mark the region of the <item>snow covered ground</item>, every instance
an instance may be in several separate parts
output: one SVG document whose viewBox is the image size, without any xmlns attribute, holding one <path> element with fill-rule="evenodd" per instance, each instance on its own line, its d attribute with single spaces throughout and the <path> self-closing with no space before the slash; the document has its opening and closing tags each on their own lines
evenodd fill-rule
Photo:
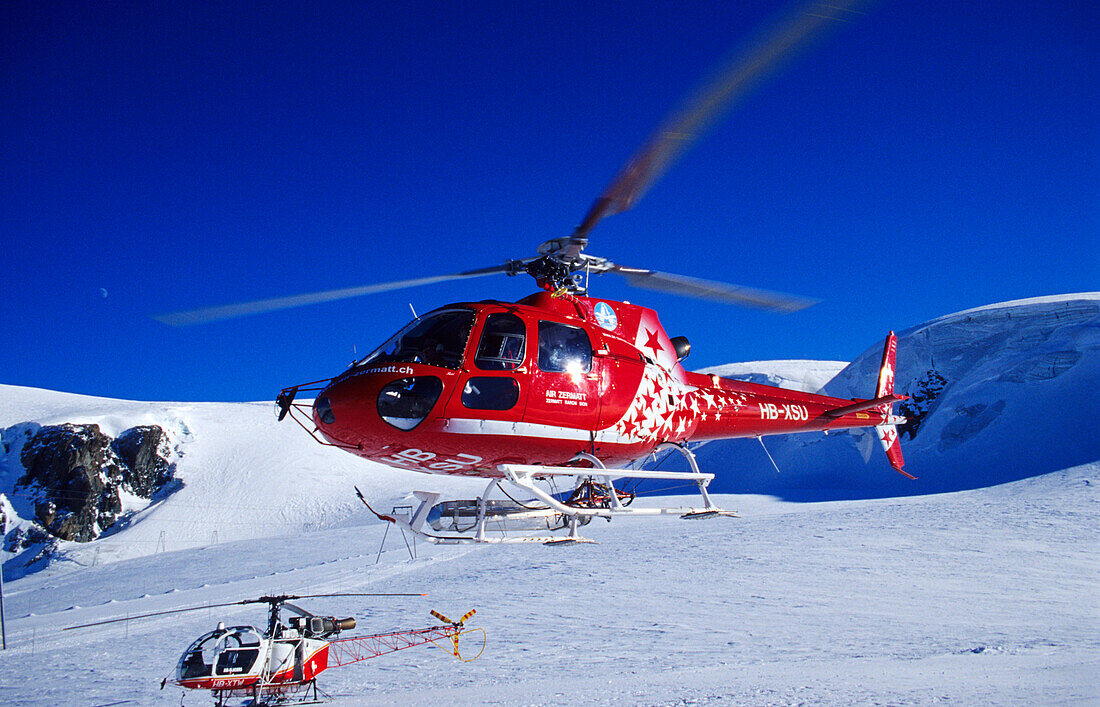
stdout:
<svg viewBox="0 0 1100 707">
<path fill-rule="evenodd" d="M 418 648 L 326 672 L 321 683 L 336 704 L 856 704 L 1090 704 L 1100 699 L 1096 678 L 1100 671 L 1099 465 L 1095 464 L 991 488 L 926 497 L 799 504 L 755 496 L 721 498 L 744 516 L 703 522 L 628 519 L 588 526 L 598 544 L 567 547 L 436 547 L 418 544 L 415 561 L 392 532 L 379 562 L 374 563 L 384 529 L 358 512 L 343 527 L 162 553 L 73 571 L 63 564 L 5 586 L 9 649 L 0 660 L 0 702 L 7 704 L 178 704 L 179 691 L 158 687 L 188 643 L 219 621 L 261 624 L 264 613 L 258 606 L 202 611 L 61 633 L 63 625 L 282 592 L 427 591 L 425 599 L 317 599 L 299 602 L 314 610 L 357 617 L 363 630 L 426 626 L 431 607 L 450 614 L 479 609 L 471 625 L 486 629 L 489 647 L 478 661 L 461 664 L 436 647 Z M 188 694 L 186 704 L 204 704 L 206 695 Z"/>
<path fill-rule="evenodd" d="M 0 655 L 0 704 L 179 704 L 179 690 L 159 687 L 189 643 L 219 622 L 263 624 L 262 606 L 220 608 L 71 631 L 64 626 L 280 593 L 427 592 L 425 598 L 300 600 L 317 613 L 357 617 L 361 633 L 428 626 L 430 608 L 453 616 L 476 607 L 472 626 L 485 628 L 489 647 L 474 663 L 460 663 L 435 647 L 417 648 L 324 673 L 320 684 L 336 704 L 932 704 L 1092 704 L 1100 702 L 1100 468 L 1094 389 L 1100 381 L 1100 294 L 1003 304 L 937 320 L 901 333 L 898 385 L 917 380 L 933 362 L 949 381 L 916 438 L 902 442 L 919 477 L 904 493 L 943 490 L 944 477 L 980 469 L 941 494 L 886 498 L 876 479 L 895 479 L 876 449 L 867 463 L 850 435 L 777 438 L 767 441 L 784 472 L 758 468 L 741 441 L 711 443 L 699 449 L 703 467 L 747 488 L 765 477 L 777 493 L 716 497 L 742 517 L 689 523 L 674 518 L 597 520 L 583 530 L 598 544 L 551 548 L 539 546 L 437 547 L 418 542 L 414 560 L 394 529 L 378 555 L 385 530 L 354 498 L 356 485 L 382 510 L 406 501 L 415 488 L 471 498 L 484 484 L 389 469 L 317 444 L 289 422 L 276 423 L 269 403 L 158 403 L 112 400 L 0 385 L 0 492 L 13 500 L 12 512 L 30 518 L 11 488 L 22 471 L 18 452 L 28 431 L 59 422 L 96 423 L 110 436 L 138 424 L 161 424 L 171 437 L 178 489 L 142 509 L 120 530 L 87 544 L 64 543 L 48 566 L 26 568 L 27 555 L 3 554 L 7 650 Z M 727 375 L 758 375 L 791 387 L 817 387 L 839 363 L 730 366 Z M 877 362 L 876 343 L 825 387 L 833 394 L 866 396 Z M 791 503 L 823 480 L 850 500 Z M 210 703 L 205 693 L 188 693 L 185 704 Z"/>
</svg>

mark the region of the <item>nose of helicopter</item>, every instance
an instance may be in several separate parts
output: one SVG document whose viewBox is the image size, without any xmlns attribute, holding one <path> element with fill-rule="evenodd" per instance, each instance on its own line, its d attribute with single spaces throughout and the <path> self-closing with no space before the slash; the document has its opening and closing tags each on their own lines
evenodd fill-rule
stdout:
<svg viewBox="0 0 1100 707">
<path fill-rule="evenodd" d="M 443 394 L 444 382 L 430 370 L 415 370 L 413 366 L 388 366 L 381 369 L 350 372 L 333 380 L 314 401 L 312 416 L 317 429 L 331 442 L 341 445 L 351 445 L 363 450 L 387 445 L 397 433 L 410 431 L 419 426 L 429 415 Z"/>
<path fill-rule="evenodd" d="M 373 416 L 368 414 L 372 407 L 368 402 L 371 397 L 371 381 L 365 376 L 351 378 L 342 376 L 335 379 L 314 399 L 312 414 L 313 421 L 317 429 L 329 442 L 339 445 L 362 447 L 364 433 L 375 427 Z"/>
</svg>

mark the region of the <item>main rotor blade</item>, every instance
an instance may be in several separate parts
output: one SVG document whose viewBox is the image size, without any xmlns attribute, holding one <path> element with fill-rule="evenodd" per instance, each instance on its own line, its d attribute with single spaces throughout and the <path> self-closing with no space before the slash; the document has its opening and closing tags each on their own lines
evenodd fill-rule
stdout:
<svg viewBox="0 0 1100 707">
<path fill-rule="evenodd" d="M 310 617 L 314 616 L 313 614 L 304 609 L 293 604 L 289 602 L 283 602 L 282 606 L 287 609 L 301 616 L 306 617 Z"/>
<path fill-rule="evenodd" d="M 247 604 L 248 603 L 254 603 L 255 600 L 244 600 L 242 601 L 210 604 L 199 606 L 194 606 L 177 609 L 141 614 L 71 626 L 65 627 L 61 630 L 71 630 L 115 623 L 172 614 L 199 610 Z"/>
<path fill-rule="evenodd" d="M 640 149 L 625 165 L 594 203 L 571 237 L 570 251 L 574 257 L 587 243 L 587 235 L 601 218 L 629 210 L 664 173 L 676 158 L 702 134 L 704 130 L 772 72 L 808 45 L 810 40 L 825 26 L 834 22 L 844 22 L 863 0 L 814 0 L 801 5 L 721 68 L 714 78 L 689 97 L 681 107 L 666 118 Z"/>
<path fill-rule="evenodd" d="M 327 593 L 325 594 L 297 595 L 284 595 L 202 605 L 135 615 L 65 627 L 61 630 L 71 630 L 127 621 L 199 610 L 251 604 L 256 603 L 278 603 L 290 606 L 286 603 L 286 599 L 295 599 L 329 597 L 406 597 L 427 596 L 422 593 Z M 297 607 L 293 607 L 296 611 L 305 612 Z M 306 612 L 301 615 L 312 615 Z"/>
<path fill-rule="evenodd" d="M 285 599 L 298 599 L 328 597 L 418 597 L 427 596 L 427 593 L 323 593 L 321 594 L 297 595 L 286 595 Z"/>
<path fill-rule="evenodd" d="M 738 286 L 719 282 L 643 269 L 629 268 L 615 265 L 609 271 L 620 275 L 626 279 L 632 286 L 686 296 L 713 300 L 726 303 L 785 313 L 798 311 L 817 303 L 817 300 L 766 290 Z"/>
<path fill-rule="evenodd" d="M 386 291 L 502 273 L 515 273 L 515 268 L 511 263 L 447 275 L 428 277 L 290 296 L 158 315 L 152 317 L 158 321 L 176 327 L 193 325 L 261 313 L 337 300 L 362 296 Z"/>
</svg>

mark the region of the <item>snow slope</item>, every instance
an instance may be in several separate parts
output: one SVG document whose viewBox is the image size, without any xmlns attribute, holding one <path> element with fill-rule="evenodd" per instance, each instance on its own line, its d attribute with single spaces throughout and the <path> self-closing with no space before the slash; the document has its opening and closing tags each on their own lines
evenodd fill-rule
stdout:
<svg viewBox="0 0 1100 707">
<path fill-rule="evenodd" d="M 277 423 L 270 403 L 164 403 L 111 400 L 0 384 L 0 427 L 7 453 L 0 455 L 0 492 L 12 497 L 11 488 L 24 471 L 18 456 L 25 441 L 39 426 L 68 422 L 97 424 L 110 437 L 134 425 L 155 424 L 164 427 L 174 448 L 175 477 L 180 486 L 166 499 L 162 497 L 134 516 L 122 533 L 117 528 L 92 544 L 62 543 L 63 558 L 82 564 L 124 559 L 160 551 L 200 547 L 250 538 L 277 536 L 334 525 L 362 507 L 353 490 L 356 485 L 371 497 L 388 502 L 404 497 L 417 481 L 410 473 L 365 461 L 344 452 L 318 444 L 292 422 Z M 442 478 L 432 480 L 434 489 L 481 488 L 480 483 Z M 24 558 L 8 564 L 6 576 L 21 575 Z M 24 520 L 34 515 L 13 497 L 17 511 Z"/>
<path fill-rule="evenodd" d="M 1100 292 L 1006 302 L 954 314 L 899 332 L 896 391 L 911 394 L 933 368 L 948 381 L 913 438 L 901 437 L 908 470 L 920 479 L 913 482 L 892 471 L 872 434 L 861 433 L 824 436 L 816 433 L 764 439 L 781 472 L 777 474 L 756 439 L 711 442 L 697 450 L 701 467 L 719 474 L 712 487 L 725 492 L 774 494 L 789 499 L 861 498 L 933 493 L 981 487 L 1100 460 L 1100 437 L 1094 429 L 1100 414 L 1100 306 Z M 872 397 L 881 359 L 882 343 L 876 342 L 827 384 L 822 392 L 840 397 Z"/>
<path fill-rule="evenodd" d="M 716 483 L 804 499 L 816 494 L 857 499 L 796 504 L 760 494 L 717 497 L 743 517 L 688 523 L 671 518 L 594 521 L 584 532 L 599 544 L 573 547 L 416 547 L 413 560 L 397 532 L 389 532 L 357 503 L 353 485 L 384 510 L 421 488 L 467 497 L 483 484 L 388 469 L 320 445 L 289 423 L 276 424 L 269 403 L 152 403 L 103 399 L 0 385 L 0 424 L 7 452 L 0 456 L 0 492 L 8 492 L 19 474 L 18 449 L 28 429 L 61 422 L 95 422 L 111 435 L 137 424 L 161 424 L 172 438 L 179 489 L 140 511 L 126 528 L 85 546 L 66 542 L 53 562 L 36 572 L 23 572 L 26 557 L 6 555 L 4 596 L 9 650 L 0 655 L 0 704 L 179 704 L 180 692 L 158 686 L 189 642 L 218 622 L 262 624 L 264 611 L 252 606 L 200 611 L 64 633 L 62 626 L 279 593 L 416 591 L 430 596 L 405 600 L 312 599 L 307 606 L 321 613 L 357 616 L 364 632 L 428 625 L 431 607 L 453 615 L 474 607 L 490 642 L 483 658 L 460 664 L 435 648 L 421 648 L 325 673 L 321 684 L 337 704 L 636 704 L 853 704 L 1076 704 L 1100 702 L 1095 676 L 1100 670 L 1099 452 L 1095 433 L 1099 294 L 1009 303 L 944 317 L 900 334 L 899 389 L 936 367 L 949 382 L 905 451 L 920 481 L 911 483 L 890 471 L 876 448 L 866 464 L 852 435 L 773 437 L 767 442 L 783 471 L 777 476 L 755 441 L 716 442 L 699 448 L 703 467 L 720 472 Z M 868 396 L 881 346 L 876 343 L 826 386 L 831 394 Z M 755 371 L 771 380 L 813 386 L 793 365 Z M 896 499 L 872 495 L 951 491 Z M 204 694 L 188 694 L 186 704 L 209 704 Z"/>
<path fill-rule="evenodd" d="M 406 600 L 318 599 L 298 602 L 320 612 L 357 616 L 362 630 L 427 626 L 429 608 L 450 614 L 477 608 L 473 623 L 488 632 L 488 648 L 478 661 L 460 664 L 435 647 L 419 648 L 324 673 L 321 685 L 336 705 L 383 704 L 920 704 L 1077 705 L 1100 701 L 1100 613 L 1097 606 L 1100 465 L 1094 464 L 985 489 L 924 497 L 796 504 L 755 496 L 722 497 L 742 518 L 689 523 L 673 519 L 621 519 L 588 527 L 599 544 L 569 547 L 418 547 L 415 561 L 392 532 L 378 564 L 374 562 L 384 529 L 359 511 L 344 527 L 175 551 L 67 572 L 48 570 L 5 585 L 9 648 L 0 658 L 0 702 L 7 704 L 179 704 L 179 690 L 158 688 L 188 643 L 219 621 L 261 624 L 264 614 L 257 606 L 207 610 L 61 633 L 63 625 L 282 592 L 417 591 L 429 596 Z M 188 693 L 184 704 L 210 704 L 205 694 Z"/>
</svg>

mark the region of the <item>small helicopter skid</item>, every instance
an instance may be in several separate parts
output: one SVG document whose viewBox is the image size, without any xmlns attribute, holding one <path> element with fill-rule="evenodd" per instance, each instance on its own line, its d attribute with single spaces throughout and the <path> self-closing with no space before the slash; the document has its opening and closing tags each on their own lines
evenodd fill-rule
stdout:
<svg viewBox="0 0 1100 707">
<path fill-rule="evenodd" d="M 215 690 L 211 691 L 215 707 L 229 707 L 231 701 L 241 700 L 240 704 L 249 707 L 262 707 L 293 704 L 299 705 L 322 704 L 329 696 L 317 687 L 316 679 L 304 684 L 246 688 L 237 689 Z"/>
<path fill-rule="evenodd" d="M 440 493 L 419 491 L 413 493 L 420 503 L 414 510 L 411 506 L 396 508 L 390 516 L 375 512 L 357 490 L 360 498 L 377 518 L 408 530 L 434 544 L 513 543 L 541 543 L 547 545 L 568 545 L 595 542 L 580 535 L 578 529 L 597 517 L 609 520 L 614 517 L 674 515 L 690 520 L 739 516 L 714 505 L 706 489 L 715 474 L 701 472 L 692 452 L 683 446 L 666 442 L 657 448 L 680 452 L 687 460 L 690 468 L 688 472 L 626 469 L 607 469 L 599 459 L 587 453 L 578 454 L 573 461 L 591 463 L 591 467 L 550 466 L 518 464 L 504 464 L 497 466 L 503 477 L 491 480 L 482 494 L 475 499 L 439 502 Z M 616 488 L 615 481 L 622 478 L 684 481 L 695 484 L 702 498 L 703 507 L 632 507 L 635 495 Z M 565 501 L 538 485 L 538 481 L 557 477 L 576 478 L 572 494 Z M 516 501 L 503 489 L 505 483 L 530 494 L 539 505 L 530 505 Z M 553 531 L 567 529 L 566 535 L 530 535 L 540 530 Z M 495 490 L 511 499 L 506 502 L 488 499 Z"/>
</svg>

